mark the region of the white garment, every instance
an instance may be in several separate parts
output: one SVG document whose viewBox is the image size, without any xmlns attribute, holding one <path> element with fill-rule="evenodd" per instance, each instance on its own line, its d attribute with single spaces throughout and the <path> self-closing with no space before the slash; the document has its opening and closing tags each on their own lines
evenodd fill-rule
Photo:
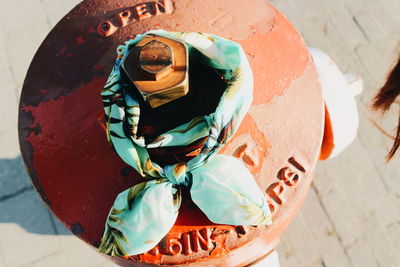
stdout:
<svg viewBox="0 0 400 267">
<path fill-rule="evenodd" d="M 323 91 L 325 101 L 331 121 L 331 125 L 333 132 L 333 141 L 334 147 L 328 158 L 333 158 L 339 154 L 348 146 L 353 142 L 356 137 L 359 123 L 359 119 L 355 97 L 361 93 L 363 89 L 362 81 L 359 77 L 355 77 L 351 75 L 344 75 L 339 69 L 333 60 L 325 53 L 316 48 L 310 47 L 309 49 L 315 63 Z"/>
<path fill-rule="evenodd" d="M 251 265 L 251 267 L 280 267 L 279 261 L 278 254 L 276 250 L 273 250 L 267 257 L 258 262 Z"/>
</svg>

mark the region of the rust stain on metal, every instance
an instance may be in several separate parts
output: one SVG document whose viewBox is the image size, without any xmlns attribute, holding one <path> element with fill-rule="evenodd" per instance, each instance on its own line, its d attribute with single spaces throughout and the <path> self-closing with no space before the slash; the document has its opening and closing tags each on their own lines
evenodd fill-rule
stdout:
<svg viewBox="0 0 400 267">
<path fill-rule="evenodd" d="M 19 140 L 21 152 L 25 165 L 31 179 L 33 185 L 35 189 L 41 197 L 43 201 L 44 201 L 46 205 L 51 206 L 51 202 L 46 195 L 41 184 L 33 162 L 34 150 L 33 146 L 27 140 L 32 134 L 35 131 L 29 126 L 34 123 L 35 119 L 31 112 L 20 110 L 19 117 L 19 123 L 18 128 L 19 136 Z"/>
</svg>

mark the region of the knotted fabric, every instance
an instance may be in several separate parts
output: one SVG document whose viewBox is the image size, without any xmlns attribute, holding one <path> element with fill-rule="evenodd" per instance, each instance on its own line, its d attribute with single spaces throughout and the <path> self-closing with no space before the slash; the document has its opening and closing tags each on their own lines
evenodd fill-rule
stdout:
<svg viewBox="0 0 400 267">
<path fill-rule="evenodd" d="M 216 154 L 234 135 L 252 102 L 253 78 L 250 66 L 243 50 L 239 44 L 210 34 L 196 33 L 177 33 L 158 30 L 148 32 L 128 41 L 117 49 L 118 55 L 115 65 L 101 94 L 107 121 L 107 137 L 120 157 L 129 165 L 136 169 L 141 175 L 149 180 L 126 190 L 118 195 L 108 216 L 101 245 L 99 251 L 114 256 L 123 256 L 141 254 L 153 248 L 169 231 L 175 223 L 181 203 L 181 188 L 188 188 L 193 201 L 213 223 L 235 225 L 271 225 L 271 214 L 264 195 L 251 174 L 241 161 L 233 157 Z M 192 51 L 200 52 L 205 58 L 202 63 L 214 68 L 228 83 L 214 113 L 200 117 L 195 117 L 191 121 L 164 133 L 150 143 L 146 143 L 144 137 L 136 136 L 140 117 L 140 107 L 138 99 L 127 93 L 121 74 L 121 64 L 134 46 L 148 34 L 161 36 L 183 42 L 188 46 L 189 58 Z M 188 161 L 162 167 L 151 159 L 147 149 L 160 147 L 185 146 L 203 138 L 207 138 L 198 156 Z M 127 125 L 130 130 L 128 134 L 124 129 Z"/>
</svg>

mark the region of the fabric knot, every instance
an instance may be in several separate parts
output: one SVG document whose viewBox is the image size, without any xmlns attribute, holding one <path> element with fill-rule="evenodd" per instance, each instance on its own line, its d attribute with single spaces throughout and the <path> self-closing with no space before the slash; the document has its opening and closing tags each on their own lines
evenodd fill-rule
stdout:
<svg viewBox="0 0 400 267">
<path fill-rule="evenodd" d="M 186 167 L 186 163 L 182 162 L 172 165 L 168 165 L 164 167 L 164 174 L 167 179 L 172 183 L 176 185 L 183 186 L 187 187 L 189 184 L 186 173 L 187 168 Z"/>
<path fill-rule="evenodd" d="M 252 174 L 242 162 L 235 158 L 217 153 L 234 135 L 251 104 L 253 93 L 253 76 L 246 54 L 239 44 L 214 35 L 202 33 L 177 33 L 158 30 L 148 32 L 128 41 L 121 47 L 112 72 L 102 92 L 102 98 L 107 119 L 107 136 L 118 154 L 126 163 L 134 168 L 144 177 L 150 179 L 126 190 L 118 195 L 110 212 L 106 223 L 106 227 L 99 250 L 106 254 L 114 256 L 126 256 L 144 253 L 158 244 L 168 233 L 176 221 L 182 201 L 182 186 L 189 190 L 191 199 L 212 222 L 220 224 L 241 225 L 267 225 L 272 223 L 272 217 L 263 192 L 259 187 Z M 194 56 L 201 63 L 216 70 L 226 83 L 226 87 L 214 111 L 203 116 L 197 117 L 162 134 L 151 143 L 136 135 L 141 113 L 141 103 L 135 94 L 129 94 L 123 87 L 125 79 L 121 71 L 121 65 L 132 50 L 146 35 L 158 35 L 188 44 L 189 57 Z M 161 167 L 157 162 L 153 162 L 147 149 L 161 147 L 187 146 L 199 140 L 206 140 L 200 152 L 189 161 Z M 196 101 L 207 101 L 207 99 L 199 99 Z"/>
</svg>

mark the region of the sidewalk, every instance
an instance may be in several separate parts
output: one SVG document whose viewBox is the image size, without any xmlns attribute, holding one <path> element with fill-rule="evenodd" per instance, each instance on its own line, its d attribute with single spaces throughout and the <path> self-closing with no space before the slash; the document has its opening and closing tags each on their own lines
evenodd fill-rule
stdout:
<svg viewBox="0 0 400 267">
<path fill-rule="evenodd" d="M 400 1 L 394 0 L 371 1 L 367 0 L 340 0 L 334 1 L 308 0 L 302 1 L 274 0 L 270 2 L 283 12 L 296 27 L 308 43 L 323 50 L 332 56 L 342 71 L 360 75 L 364 82 L 364 92 L 358 98 L 358 106 L 360 113 L 360 127 L 357 140 L 342 154 L 330 161 L 320 164 L 309 196 L 299 215 L 283 236 L 279 248 L 281 262 L 282 266 L 357 266 L 364 267 L 383 266 L 400 266 L 400 178 L 399 155 L 391 163 L 385 164 L 384 160 L 391 141 L 376 129 L 372 121 L 375 121 L 391 132 L 398 120 L 398 109 L 391 113 L 383 121 L 370 111 L 370 102 L 378 88 L 382 85 L 390 67 L 395 62 L 400 46 Z"/>
<path fill-rule="evenodd" d="M 391 142 L 376 129 L 371 118 L 390 130 L 394 125 L 398 116 L 395 112 L 382 121 L 369 110 L 369 102 L 384 78 L 395 56 L 400 40 L 400 0 L 372 0 L 305 0 L 301 1 L 271 0 L 272 4 L 278 7 L 296 27 L 308 43 L 325 51 L 333 57 L 344 72 L 351 72 L 362 76 L 365 86 L 363 95 L 358 98 L 361 121 L 359 137 L 351 147 L 337 158 L 320 164 L 307 200 L 300 213 L 282 237 L 278 249 L 282 267 L 324 266 L 329 267 L 359 266 L 364 267 L 383 266 L 400 266 L 400 177 L 399 156 L 386 166 L 384 159 Z M 66 231 L 42 204 L 30 183 L 20 156 L 17 134 L 17 116 L 19 96 L 24 78 L 31 59 L 42 41 L 50 30 L 79 0 L 3 0 L 0 12 L 0 82 L 3 99 L 0 109 L 2 116 L 0 127 L 0 267 L 54 267 L 95 267 L 116 266 L 101 257 L 98 253 Z"/>
</svg>

